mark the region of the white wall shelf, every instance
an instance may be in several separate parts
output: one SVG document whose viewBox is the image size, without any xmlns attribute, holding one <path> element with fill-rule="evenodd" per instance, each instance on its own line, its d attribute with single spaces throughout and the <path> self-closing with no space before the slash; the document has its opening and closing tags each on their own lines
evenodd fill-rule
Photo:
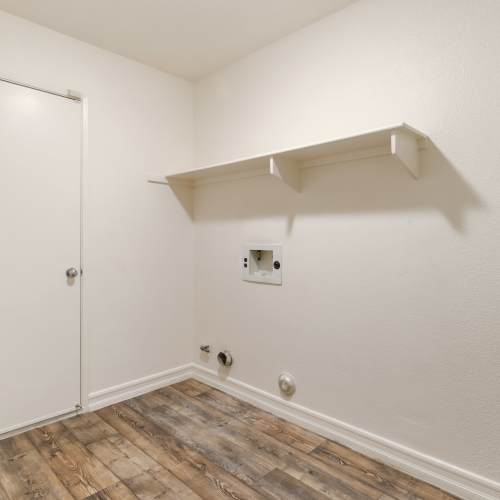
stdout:
<svg viewBox="0 0 500 500">
<path fill-rule="evenodd" d="M 154 183 L 167 184 L 174 188 L 190 188 L 209 183 L 240 179 L 264 175 L 270 175 L 280 180 L 297 192 L 301 192 L 301 169 L 322 166 L 365 158 L 384 156 L 393 156 L 407 169 L 413 178 L 419 178 L 419 162 L 420 150 L 427 146 L 427 136 L 404 123 L 394 126 L 370 131 L 352 136 L 339 138 L 326 142 L 234 161 L 226 163 L 210 165 L 163 176 L 150 177 L 148 181 Z"/>
</svg>

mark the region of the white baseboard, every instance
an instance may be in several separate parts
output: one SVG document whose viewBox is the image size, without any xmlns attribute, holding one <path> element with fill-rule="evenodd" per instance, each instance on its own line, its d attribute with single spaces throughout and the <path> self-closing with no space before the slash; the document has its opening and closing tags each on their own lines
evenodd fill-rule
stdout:
<svg viewBox="0 0 500 500">
<path fill-rule="evenodd" d="M 193 365 L 191 363 L 158 373 L 105 389 L 89 394 L 87 407 L 83 410 L 91 411 L 123 401 L 172 384 L 190 378 L 193 374 Z"/>
<path fill-rule="evenodd" d="M 105 389 L 89 394 L 88 399 L 88 404 L 83 408 L 83 412 L 93 411 L 155 390 L 184 380 L 193 376 L 193 365 L 190 363 L 185 365 L 168 370 Z M 60 411 L 53 415 L 49 415 L 33 421 L 23 423 L 10 429 L 6 429 L 0 433 L 0 440 L 19 434 L 38 427 L 52 423 L 77 415 L 80 411 L 75 411 L 74 408 L 64 411 Z"/>
<path fill-rule="evenodd" d="M 39 427 L 47 425 L 69 418 L 78 414 L 78 411 L 74 408 L 58 411 L 53 414 L 47 415 L 37 419 L 23 423 L 1 431 L 0 434 L 0 440 L 6 439 Z"/>
<path fill-rule="evenodd" d="M 230 377 L 225 379 L 220 378 L 216 372 L 193 363 L 191 375 L 195 378 L 265 410 L 291 421 L 330 439 L 336 441 L 364 454 L 465 499 L 476 500 L 500 500 L 500 483 L 491 480 L 419 452 L 379 436 L 330 417 L 256 388 Z"/>
</svg>

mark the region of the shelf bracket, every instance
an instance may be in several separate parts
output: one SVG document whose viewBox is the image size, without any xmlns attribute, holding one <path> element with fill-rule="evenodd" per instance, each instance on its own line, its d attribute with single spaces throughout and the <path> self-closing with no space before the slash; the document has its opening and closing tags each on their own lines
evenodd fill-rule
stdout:
<svg viewBox="0 0 500 500">
<path fill-rule="evenodd" d="M 193 189 L 193 182 L 181 179 L 177 179 L 167 176 L 149 176 L 147 180 L 150 183 L 155 184 L 168 185 L 187 214 L 192 218 L 193 216 L 193 200 L 194 196 Z"/>
<path fill-rule="evenodd" d="M 414 135 L 403 129 L 399 129 L 391 131 L 391 152 L 393 156 L 397 157 L 400 162 L 408 169 L 410 173 L 415 179 L 419 179 L 419 147 L 418 140 Z"/>
<path fill-rule="evenodd" d="M 285 158 L 270 157 L 269 174 L 279 179 L 295 191 L 300 192 L 301 190 L 301 179 L 299 165 L 295 162 Z"/>
<path fill-rule="evenodd" d="M 178 200 L 188 215 L 193 219 L 194 203 L 194 187 L 192 181 L 188 181 L 183 179 L 178 179 L 172 178 L 167 176 L 166 179 L 168 184 L 175 196 Z"/>
</svg>

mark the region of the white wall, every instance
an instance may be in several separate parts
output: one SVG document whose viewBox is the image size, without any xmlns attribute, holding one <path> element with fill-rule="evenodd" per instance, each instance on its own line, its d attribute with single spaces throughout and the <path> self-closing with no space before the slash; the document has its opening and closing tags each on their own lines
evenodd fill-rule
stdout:
<svg viewBox="0 0 500 500">
<path fill-rule="evenodd" d="M 298 388 L 294 401 L 468 470 L 500 481 L 500 407 L 498 393 L 500 340 L 498 336 L 500 259 L 498 255 L 500 155 L 495 139 L 500 127 L 500 69 L 498 65 L 500 4 L 494 0 L 360 0 L 344 10 L 238 62 L 200 82 L 197 87 L 197 164 L 220 161 L 322 140 L 405 121 L 429 134 L 435 144 L 425 153 L 422 179 L 416 182 L 389 160 L 362 161 L 307 171 L 303 195 L 296 195 L 272 179 L 261 178 L 202 187 L 196 198 L 196 232 L 170 190 L 145 183 L 146 174 L 178 170 L 192 163 L 193 113 L 191 84 L 0 12 L 0 75 L 50 88 L 80 90 L 89 98 L 89 156 L 85 174 L 86 211 L 85 242 L 85 328 L 89 338 L 89 392 L 93 393 L 187 363 L 192 359 L 193 258 L 197 275 L 195 291 L 196 344 L 202 341 L 233 350 L 236 360 L 232 377 L 277 395 L 276 376 L 285 368 L 297 376 Z M 239 280 L 239 254 L 244 241 L 284 243 L 284 287 L 245 284 Z"/>
<path fill-rule="evenodd" d="M 500 481 L 500 338 L 499 334 L 500 272 L 500 153 L 497 136 L 500 129 L 500 64 L 500 3 L 494 0 L 360 0 L 342 11 L 292 35 L 202 80 L 197 87 L 197 164 L 212 163 L 320 141 L 406 121 L 429 135 L 434 144 L 424 155 L 422 180 L 416 181 L 389 159 L 360 161 L 306 172 L 304 192 L 297 196 L 273 179 L 263 177 L 201 187 L 196 198 L 196 340 L 232 350 L 236 361 L 230 376 L 270 393 L 278 394 L 276 378 L 283 369 L 296 375 L 298 386 L 295 402 L 467 470 Z M 241 245 L 246 242 L 282 242 L 284 246 L 284 287 L 240 282 L 239 261 Z M 198 362 L 216 370 L 216 357 Z"/>
<path fill-rule="evenodd" d="M 160 173 L 191 164 L 193 148 L 193 97 L 191 84 L 12 16 L 0 12 L 0 76 L 64 92 L 69 88 L 78 90 L 88 97 L 89 117 L 88 160 L 84 174 L 86 224 L 84 234 L 85 254 L 84 277 L 84 326 L 88 336 L 89 393 L 93 393 L 188 363 L 192 360 L 193 242 L 192 224 L 170 191 L 164 187 L 145 183 L 148 173 Z"/>
</svg>

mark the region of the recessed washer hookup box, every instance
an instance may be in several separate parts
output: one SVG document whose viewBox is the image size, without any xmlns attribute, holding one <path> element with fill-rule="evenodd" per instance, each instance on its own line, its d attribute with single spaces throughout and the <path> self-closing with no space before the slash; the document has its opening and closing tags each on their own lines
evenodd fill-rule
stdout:
<svg viewBox="0 0 500 500">
<path fill-rule="evenodd" d="M 244 281 L 264 283 L 282 285 L 282 264 L 281 245 L 275 244 L 248 244 L 243 247 L 241 262 L 242 278 Z"/>
</svg>

